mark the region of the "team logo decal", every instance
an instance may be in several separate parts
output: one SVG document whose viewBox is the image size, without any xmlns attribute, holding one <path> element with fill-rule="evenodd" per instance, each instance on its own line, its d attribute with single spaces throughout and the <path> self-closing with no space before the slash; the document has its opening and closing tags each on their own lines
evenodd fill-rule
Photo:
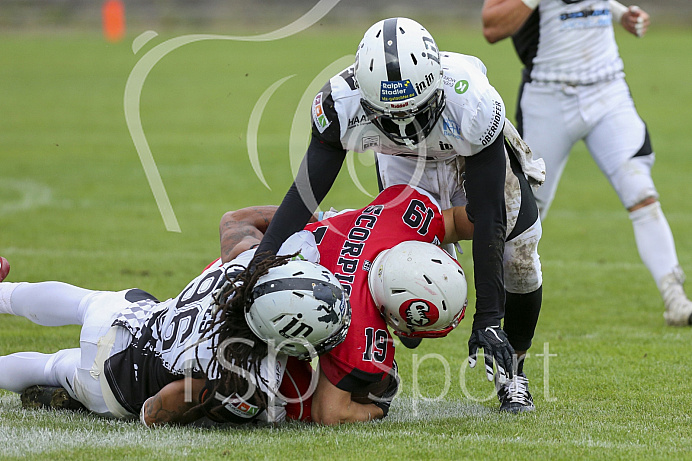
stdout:
<svg viewBox="0 0 692 461">
<path fill-rule="evenodd" d="M 455 92 L 458 94 L 463 94 L 468 90 L 469 86 L 469 82 L 466 80 L 460 80 L 455 83 L 454 88 Z"/>
<path fill-rule="evenodd" d="M 411 329 L 415 329 L 415 327 L 423 327 L 436 322 L 439 318 L 439 312 L 436 306 L 428 301 L 421 299 L 413 299 L 405 302 L 400 306 L 399 311 L 400 315 Z"/>
<path fill-rule="evenodd" d="M 323 93 L 319 92 L 316 96 L 313 102 L 313 107 L 312 111 L 313 119 L 315 125 L 320 133 L 323 133 L 328 127 L 331 123 L 327 118 L 324 112 L 322 103 Z"/>
<path fill-rule="evenodd" d="M 399 81 L 382 81 L 381 83 L 380 100 L 384 102 L 392 102 L 403 101 L 418 96 L 415 89 L 410 79 Z"/>
</svg>

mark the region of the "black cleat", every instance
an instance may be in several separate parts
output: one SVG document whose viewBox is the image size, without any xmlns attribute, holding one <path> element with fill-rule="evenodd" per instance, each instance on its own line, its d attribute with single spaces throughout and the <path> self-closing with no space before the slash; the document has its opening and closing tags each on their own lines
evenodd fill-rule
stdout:
<svg viewBox="0 0 692 461">
<path fill-rule="evenodd" d="M 496 384 L 497 388 L 497 394 L 501 404 L 500 411 L 516 413 L 535 411 L 535 408 L 532 397 L 528 389 L 528 378 L 522 373 L 520 374 L 515 374 L 512 379 L 508 379 L 501 383 Z"/>
<path fill-rule="evenodd" d="M 28 388 L 23 391 L 20 397 L 22 403 L 22 407 L 26 409 L 38 409 L 42 408 L 58 410 L 86 410 L 83 404 L 71 397 L 63 387 L 57 387 L 36 385 Z"/>
</svg>

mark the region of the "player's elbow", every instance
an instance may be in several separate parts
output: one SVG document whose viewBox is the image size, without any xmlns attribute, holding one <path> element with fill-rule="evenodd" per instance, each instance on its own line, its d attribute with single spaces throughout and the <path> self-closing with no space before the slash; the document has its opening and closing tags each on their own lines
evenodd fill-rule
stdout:
<svg viewBox="0 0 692 461">
<path fill-rule="evenodd" d="M 235 211 L 228 211 L 222 215 L 219 225 L 220 233 L 223 233 L 223 230 L 227 227 L 228 223 L 236 221 L 236 218 L 234 217 Z"/>
<path fill-rule="evenodd" d="M 508 35 L 502 33 L 502 32 L 499 28 L 495 27 L 483 26 L 483 36 L 489 43 L 493 44 L 507 37 Z"/>
</svg>

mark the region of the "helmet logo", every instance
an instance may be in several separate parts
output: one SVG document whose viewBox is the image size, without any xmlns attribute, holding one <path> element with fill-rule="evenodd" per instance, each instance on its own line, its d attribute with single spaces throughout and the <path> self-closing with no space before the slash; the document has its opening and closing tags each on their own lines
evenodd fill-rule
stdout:
<svg viewBox="0 0 692 461">
<path fill-rule="evenodd" d="M 318 311 L 324 311 L 327 313 L 317 319 L 321 322 L 337 324 L 339 320 L 339 316 L 336 311 L 335 308 L 336 303 L 341 299 L 341 289 L 329 284 L 323 283 L 315 283 L 313 286 L 313 297 L 316 299 L 324 303 L 317 306 Z"/>
<path fill-rule="evenodd" d="M 414 97 L 418 95 L 409 78 L 405 80 L 395 81 L 382 81 L 380 91 L 380 100 L 384 102 L 393 102 L 406 100 Z"/>
<path fill-rule="evenodd" d="M 404 302 L 400 307 L 400 314 L 403 319 L 405 319 L 407 325 L 412 329 L 416 327 L 423 327 L 436 322 L 439 318 L 439 312 L 436 306 L 428 301 L 423 299 L 412 299 Z"/>
<path fill-rule="evenodd" d="M 430 86 L 434 83 L 434 77 L 432 73 L 430 73 L 425 76 L 425 80 L 420 82 L 416 83 L 415 87 L 419 94 L 421 94 Z"/>
<path fill-rule="evenodd" d="M 294 338 L 301 336 L 306 339 L 314 330 L 311 326 L 299 320 L 303 316 L 300 314 L 298 314 L 298 318 L 292 317 L 289 323 L 285 326 L 279 332 L 282 336 L 289 339 Z"/>
</svg>

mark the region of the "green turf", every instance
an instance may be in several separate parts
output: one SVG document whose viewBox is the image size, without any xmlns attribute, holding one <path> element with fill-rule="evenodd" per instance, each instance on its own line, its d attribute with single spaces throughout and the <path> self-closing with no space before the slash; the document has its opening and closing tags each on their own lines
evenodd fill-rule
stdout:
<svg viewBox="0 0 692 461">
<path fill-rule="evenodd" d="M 278 42 L 246 43 L 215 40 L 188 44 L 167 55 L 153 69 L 142 90 L 141 113 L 144 129 L 182 232 L 167 232 L 127 129 L 122 100 L 128 76 L 138 60 L 157 45 L 177 35 L 162 33 L 133 55 L 132 36 L 125 42 L 110 45 L 91 35 L 0 35 L 0 253 L 13 263 L 8 281 L 57 279 L 93 289 L 120 289 L 137 285 L 162 298 L 173 296 L 218 253 L 218 221 L 223 211 L 250 205 L 279 203 L 292 178 L 288 139 L 305 144 L 307 131 L 291 132 L 296 109 L 312 80 L 337 59 L 353 53 L 366 24 L 334 29 L 320 26 Z M 692 330 L 664 327 L 660 297 L 636 252 L 629 219 L 582 145 L 576 148 L 545 227 L 541 250 L 545 281 L 545 303 L 531 354 L 551 353 L 557 356 L 530 358 L 526 365 L 538 411 L 527 416 L 500 415 L 483 372 L 465 367 L 470 323 L 468 319 L 446 339 L 425 341 L 415 352 L 400 347 L 397 354 L 404 388 L 387 421 L 332 428 L 291 425 L 270 429 L 211 430 L 173 428 L 149 431 L 135 423 L 114 422 L 87 416 L 21 410 L 17 396 L 0 392 L 0 458 L 101 459 L 195 457 L 205 459 L 363 459 L 367 458 L 440 459 L 515 457 L 519 459 L 665 459 L 690 457 L 690 377 Z M 618 34 L 631 88 L 641 115 L 647 121 L 658 156 L 654 176 L 676 241 L 681 264 L 692 274 L 692 216 L 689 205 L 692 158 L 689 151 L 692 92 L 690 85 L 692 37 L 688 30 L 656 27 L 642 40 Z M 431 26 L 441 48 L 479 55 L 513 115 L 520 67 L 508 42 L 490 46 L 483 41 L 478 27 Z M 51 351 L 77 345 L 77 327 L 44 328 L 4 315 L 0 319 L 0 355 L 23 350 Z M 377 190 L 370 157 L 354 158 L 354 175 L 345 169 L 325 203 L 340 208 L 364 205 L 370 198 L 355 187 L 355 176 L 371 194 Z M 280 79 L 291 76 L 269 100 L 259 127 L 259 160 L 270 191 L 264 187 L 254 172 L 247 154 L 248 119 L 261 94 Z M 308 113 L 298 113 L 298 127 L 307 127 Z M 471 259 L 464 254 L 461 261 L 471 275 Z"/>
</svg>

